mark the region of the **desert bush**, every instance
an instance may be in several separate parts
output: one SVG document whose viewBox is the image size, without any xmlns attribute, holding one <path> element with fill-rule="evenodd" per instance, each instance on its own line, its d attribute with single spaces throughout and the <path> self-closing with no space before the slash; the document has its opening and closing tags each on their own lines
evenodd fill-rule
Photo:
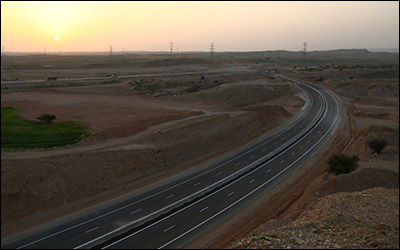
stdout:
<svg viewBox="0 0 400 250">
<path fill-rule="evenodd" d="M 381 140 L 373 139 L 368 142 L 368 144 L 369 148 L 375 153 L 380 154 L 381 150 L 383 150 L 383 148 L 387 146 L 388 143 L 384 140 Z"/>
<path fill-rule="evenodd" d="M 358 166 L 359 157 L 355 155 L 354 155 L 350 157 L 343 154 L 338 154 L 334 155 L 328 159 L 328 166 L 329 164 L 328 171 L 330 173 L 334 173 L 337 175 L 342 174 L 349 173 L 355 170 Z"/>
<path fill-rule="evenodd" d="M 43 121 L 47 124 L 53 123 L 51 122 L 56 119 L 56 116 L 55 115 L 47 114 L 42 114 L 42 115 L 36 118 L 37 119 L 41 121 Z"/>
</svg>

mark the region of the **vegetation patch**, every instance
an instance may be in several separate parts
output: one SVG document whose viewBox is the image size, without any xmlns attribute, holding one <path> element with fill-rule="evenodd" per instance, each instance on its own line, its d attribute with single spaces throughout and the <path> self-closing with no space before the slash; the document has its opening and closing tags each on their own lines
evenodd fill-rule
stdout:
<svg viewBox="0 0 400 250">
<path fill-rule="evenodd" d="M 44 123 L 22 119 L 18 114 L 17 109 L 9 107 L 1 107 L 1 148 L 48 148 L 67 145 L 76 143 L 86 136 L 91 134 L 85 131 L 85 126 L 77 122 L 73 121 L 61 122 L 53 124 L 49 123 Z"/>
<path fill-rule="evenodd" d="M 389 144 L 384 140 L 373 139 L 369 141 L 368 140 L 368 145 L 371 150 L 375 153 L 380 154 L 380 152 Z"/>
<path fill-rule="evenodd" d="M 328 166 L 329 164 L 328 172 L 331 173 L 335 173 L 336 175 L 349 173 L 355 170 L 358 166 L 359 157 L 355 155 L 354 155 L 350 157 L 343 154 L 337 154 L 335 155 L 334 155 L 328 159 Z"/>
</svg>

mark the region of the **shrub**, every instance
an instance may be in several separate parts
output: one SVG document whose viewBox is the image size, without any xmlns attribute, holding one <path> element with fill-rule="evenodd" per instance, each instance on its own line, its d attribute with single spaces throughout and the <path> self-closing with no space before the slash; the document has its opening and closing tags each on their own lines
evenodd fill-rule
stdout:
<svg viewBox="0 0 400 250">
<path fill-rule="evenodd" d="M 47 124 L 50 124 L 54 119 L 55 121 L 56 117 L 55 115 L 47 114 L 42 114 L 42 115 L 36 118 L 37 119 L 43 121 Z"/>
<path fill-rule="evenodd" d="M 333 173 L 337 175 L 351 172 L 355 170 L 358 166 L 359 157 L 355 155 L 354 155 L 350 157 L 343 154 L 337 154 L 339 155 L 334 155 L 328 159 L 328 166 L 329 164 L 328 172 Z"/>
<path fill-rule="evenodd" d="M 388 143 L 384 140 L 381 140 L 373 139 L 368 142 L 368 144 L 369 148 L 375 153 L 380 154 L 381 150 L 385 147 L 386 147 Z"/>
</svg>

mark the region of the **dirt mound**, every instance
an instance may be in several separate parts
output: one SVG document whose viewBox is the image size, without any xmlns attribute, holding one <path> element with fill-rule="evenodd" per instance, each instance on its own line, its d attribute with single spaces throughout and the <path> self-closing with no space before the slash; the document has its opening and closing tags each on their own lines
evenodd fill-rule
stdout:
<svg viewBox="0 0 400 250">
<path fill-rule="evenodd" d="M 340 89 L 336 91 L 339 95 L 346 97 L 350 97 L 352 98 L 360 96 L 362 97 L 365 96 L 399 96 L 399 86 L 398 84 L 386 83 L 381 83 L 357 84 L 357 82 L 355 82 L 350 84 L 348 83 L 342 83 Z M 363 88 L 360 87 L 360 85 L 363 85 Z"/>
<path fill-rule="evenodd" d="M 373 167 L 362 167 L 351 173 L 342 175 L 327 177 L 329 176 L 323 177 L 328 179 L 324 182 L 317 188 L 310 192 L 309 199 L 310 201 L 314 201 L 318 197 L 340 192 L 354 192 L 376 187 L 391 188 L 399 188 L 399 174 L 390 170 Z"/>
<path fill-rule="evenodd" d="M 230 247 L 233 248 L 245 249 L 254 248 L 263 249 L 278 248 L 293 248 L 297 249 L 312 248 L 360 248 L 364 249 L 373 248 L 389 248 L 398 249 L 399 245 L 399 233 L 398 222 L 399 214 L 393 213 L 399 207 L 399 190 L 395 189 L 373 188 L 359 192 L 354 192 L 338 193 L 320 198 L 311 208 L 300 215 L 298 219 L 288 225 L 277 228 L 277 229 L 245 238 Z"/>
</svg>

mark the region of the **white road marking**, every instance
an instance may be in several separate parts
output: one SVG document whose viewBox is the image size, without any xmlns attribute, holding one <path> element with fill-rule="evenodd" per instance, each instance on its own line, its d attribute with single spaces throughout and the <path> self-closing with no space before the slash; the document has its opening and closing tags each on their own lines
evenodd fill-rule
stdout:
<svg viewBox="0 0 400 250">
<path fill-rule="evenodd" d="M 217 176 L 223 173 L 223 171 L 219 172 L 215 175 Z"/>
<path fill-rule="evenodd" d="M 199 211 L 200 213 L 208 209 L 209 207 L 208 206 L 204 208 Z"/>
<path fill-rule="evenodd" d="M 235 166 L 236 166 L 240 165 L 240 161 L 239 163 L 236 163 Z"/>
<path fill-rule="evenodd" d="M 138 209 L 134 211 L 130 212 L 130 214 L 133 214 L 138 212 L 142 210 L 141 208 L 139 209 Z"/>
<path fill-rule="evenodd" d="M 299 148 L 302 149 L 304 147 L 302 146 Z"/>
<path fill-rule="evenodd" d="M 88 233 L 95 230 L 99 228 L 99 226 L 96 227 L 91 229 L 84 232 L 84 233 Z"/>
<path fill-rule="evenodd" d="M 252 155 L 249 157 L 250 159 L 254 157 L 254 155 Z"/>
<path fill-rule="evenodd" d="M 170 195 L 164 198 L 167 199 L 168 199 L 174 196 L 175 196 L 175 194 L 171 194 L 173 195 Z"/>
<path fill-rule="evenodd" d="M 249 183 L 249 184 L 255 181 L 255 179 L 252 179 Z"/>
<path fill-rule="evenodd" d="M 175 225 L 172 226 L 162 231 L 164 232 L 164 233 L 175 227 Z"/>
<path fill-rule="evenodd" d="M 234 191 L 230 193 L 226 196 L 228 197 L 235 193 Z"/>
<path fill-rule="evenodd" d="M 265 148 L 261 151 L 265 151 L 267 149 Z"/>
<path fill-rule="evenodd" d="M 294 152 L 290 155 L 292 156 L 296 153 Z"/>
<path fill-rule="evenodd" d="M 285 160 L 282 160 L 280 163 L 282 163 L 280 164 L 284 163 Z"/>
<path fill-rule="evenodd" d="M 272 145 L 276 145 L 275 141 Z"/>
<path fill-rule="evenodd" d="M 202 183 L 200 182 L 195 183 L 193 186 L 196 186 Z"/>
<path fill-rule="evenodd" d="M 271 169 L 269 169 L 266 171 L 267 173 L 271 171 Z"/>
</svg>

